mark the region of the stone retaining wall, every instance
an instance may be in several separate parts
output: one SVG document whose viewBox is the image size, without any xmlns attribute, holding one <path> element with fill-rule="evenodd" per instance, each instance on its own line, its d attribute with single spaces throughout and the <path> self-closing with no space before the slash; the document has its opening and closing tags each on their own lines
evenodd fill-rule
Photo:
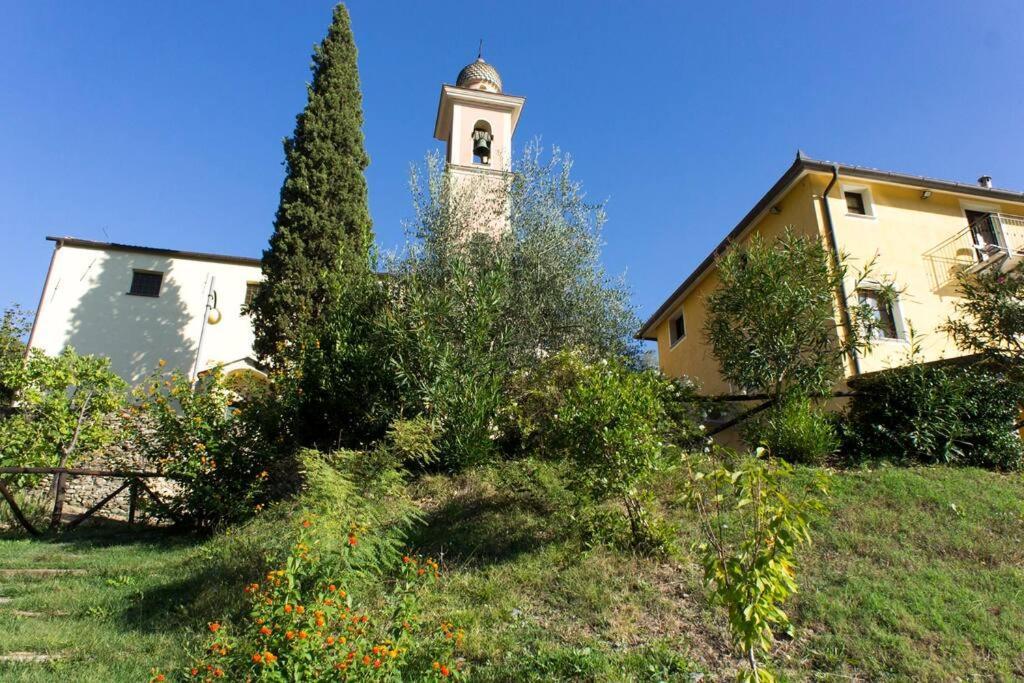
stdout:
<svg viewBox="0 0 1024 683">
<path fill-rule="evenodd" d="M 125 478 L 68 475 L 65 502 L 66 506 L 88 509 L 121 486 L 125 482 Z M 74 468 L 120 470 L 143 470 L 148 469 L 140 459 L 128 457 L 121 453 L 111 456 L 99 456 L 85 459 L 74 464 Z M 105 505 L 98 513 L 106 517 L 127 519 L 130 505 L 130 489 L 125 489 Z M 146 485 L 163 500 L 168 500 L 178 492 L 178 484 L 169 478 L 145 478 Z M 140 489 L 139 502 L 155 512 L 151 499 Z M 55 476 L 45 478 L 40 482 L 39 488 L 48 491 L 54 483 Z M 48 499 L 52 508 L 52 498 Z"/>
</svg>

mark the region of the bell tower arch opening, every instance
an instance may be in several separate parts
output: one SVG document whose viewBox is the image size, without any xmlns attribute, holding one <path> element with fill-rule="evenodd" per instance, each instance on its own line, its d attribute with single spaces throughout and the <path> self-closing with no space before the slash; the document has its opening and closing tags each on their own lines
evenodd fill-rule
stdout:
<svg viewBox="0 0 1024 683">
<path fill-rule="evenodd" d="M 490 124 L 485 120 L 481 119 L 476 122 L 473 127 L 472 138 L 473 145 L 472 149 L 474 163 L 484 165 L 490 165 L 491 149 L 491 144 L 493 137 Z"/>
</svg>

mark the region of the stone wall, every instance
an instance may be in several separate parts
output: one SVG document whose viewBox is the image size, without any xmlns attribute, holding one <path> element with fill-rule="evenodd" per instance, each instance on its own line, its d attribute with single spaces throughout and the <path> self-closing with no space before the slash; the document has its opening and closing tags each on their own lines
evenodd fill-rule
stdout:
<svg viewBox="0 0 1024 683">
<path fill-rule="evenodd" d="M 121 486 L 126 479 L 114 477 L 78 476 L 68 475 L 64 508 L 88 509 Z M 131 470 L 139 471 L 152 469 L 139 459 L 120 453 L 108 455 L 102 455 L 84 459 L 73 464 L 75 469 Z M 125 489 L 105 505 L 97 514 L 107 517 L 127 519 L 130 505 L 130 489 Z M 146 485 L 163 500 L 168 500 L 178 492 L 178 485 L 172 479 L 162 478 L 145 478 Z M 158 512 L 145 492 L 140 490 L 139 495 L 140 504 L 154 514 Z M 47 477 L 39 484 L 39 488 L 49 491 L 55 477 Z M 51 508 L 53 500 L 49 498 Z"/>
</svg>

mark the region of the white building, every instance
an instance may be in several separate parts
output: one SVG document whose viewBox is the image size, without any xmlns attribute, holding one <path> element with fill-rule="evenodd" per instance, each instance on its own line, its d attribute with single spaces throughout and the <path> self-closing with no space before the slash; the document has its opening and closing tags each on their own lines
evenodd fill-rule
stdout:
<svg viewBox="0 0 1024 683">
<path fill-rule="evenodd" d="M 70 345 L 79 353 L 109 356 L 114 370 L 132 385 L 155 370 L 160 360 L 194 378 L 202 372 L 219 366 L 226 373 L 259 371 L 252 349 L 253 330 L 250 318 L 241 311 L 262 278 L 259 259 L 190 252 L 89 241 L 67 237 L 47 237 L 56 243 L 29 339 L 29 346 L 54 355 Z"/>
<path fill-rule="evenodd" d="M 217 366 L 226 374 L 261 371 L 254 357 L 252 321 L 242 311 L 262 277 L 259 259 L 190 252 L 91 241 L 67 237 L 48 237 L 55 246 L 28 345 L 56 355 L 69 345 L 82 354 L 108 356 L 115 371 L 132 385 L 153 372 L 161 361 L 193 378 Z M 455 86 L 442 85 L 434 131 L 435 138 L 446 142 L 448 171 L 453 182 L 464 189 L 501 190 L 511 170 L 512 140 L 525 100 L 503 93 L 500 74 L 480 57 L 460 71 Z M 507 208 L 501 203 L 493 216 L 473 228 L 493 235 L 507 228 Z"/>
</svg>

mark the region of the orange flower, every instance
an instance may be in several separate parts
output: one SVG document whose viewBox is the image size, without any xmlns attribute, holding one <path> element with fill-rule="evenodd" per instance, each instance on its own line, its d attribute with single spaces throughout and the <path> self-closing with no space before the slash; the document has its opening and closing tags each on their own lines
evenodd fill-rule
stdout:
<svg viewBox="0 0 1024 683">
<path fill-rule="evenodd" d="M 307 632 L 303 631 L 305 630 L 300 630 L 297 636 L 301 639 L 306 639 L 308 636 Z"/>
<path fill-rule="evenodd" d="M 286 639 L 290 640 L 294 638 L 294 631 L 290 630 L 287 630 L 285 634 Z"/>
<path fill-rule="evenodd" d="M 271 635 L 272 631 L 269 627 L 265 626 L 262 626 L 259 631 L 262 635 L 266 636 Z"/>
<path fill-rule="evenodd" d="M 304 606 L 300 605 L 296 607 L 296 611 L 298 614 L 302 614 L 306 611 L 305 610 Z"/>
<path fill-rule="evenodd" d="M 264 651 L 264 660 L 268 663 L 273 663 L 277 661 L 277 657 L 272 653 L 268 651 Z"/>
<path fill-rule="evenodd" d="M 442 676 L 446 677 L 450 675 L 450 672 L 448 668 L 444 665 L 443 664 L 440 668 L 440 672 Z"/>
<path fill-rule="evenodd" d="M 302 521 L 302 525 L 305 529 L 311 526 L 311 521 L 307 519 Z"/>
<path fill-rule="evenodd" d="M 328 587 L 328 591 L 331 592 L 335 592 L 337 589 L 336 585 L 332 584 L 331 583 Z"/>
<path fill-rule="evenodd" d="M 362 659 L 362 663 L 365 665 L 369 665 L 371 663 L 371 659 L 369 655 L 365 655 Z"/>
<path fill-rule="evenodd" d="M 214 670 L 213 675 L 216 677 L 223 677 L 224 673 L 222 669 L 218 668 Z"/>
<path fill-rule="evenodd" d="M 334 636 L 328 636 L 326 639 L 326 643 L 329 645 L 334 645 L 334 644 L 336 640 Z"/>
<path fill-rule="evenodd" d="M 154 678 L 153 680 L 157 683 L 162 683 L 166 681 L 166 677 L 162 674 L 157 674 Z"/>
<path fill-rule="evenodd" d="M 355 534 L 349 534 L 348 539 L 348 544 L 350 547 L 354 547 L 357 543 L 357 538 Z"/>
<path fill-rule="evenodd" d="M 190 675 L 194 677 L 199 675 L 199 670 L 196 668 L 192 668 L 190 671 Z"/>
<path fill-rule="evenodd" d="M 433 661 L 432 668 L 435 670 L 439 670 L 441 665 L 440 664 L 439 662 L 435 661 L 434 663 Z"/>
<path fill-rule="evenodd" d="M 408 564 L 411 560 L 409 556 L 403 556 L 402 561 L 403 563 Z"/>
<path fill-rule="evenodd" d="M 259 653 L 254 653 L 252 656 L 252 660 L 253 662 L 258 664 L 263 662 L 263 656 Z"/>
<path fill-rule="evenodd" d="M 210 623 L 209 623 L 208 627 L 210 631 L 215 633 L 216 632 L 220 629 L 220 624 L 216 622 L 212 622 Z"/>
<path fill-rule="evenodd" d="M 286 603 L 284 606 L 284 611 L 287 613 L 291 613 L 293 609 L 291 605 Z"/>
<path fill-rule="evenodd" d="M 381 664 L 382 663 L 380 659 L 375 659 L 373 663 L 374 668 L 380 668 Z"/>
</svg>

